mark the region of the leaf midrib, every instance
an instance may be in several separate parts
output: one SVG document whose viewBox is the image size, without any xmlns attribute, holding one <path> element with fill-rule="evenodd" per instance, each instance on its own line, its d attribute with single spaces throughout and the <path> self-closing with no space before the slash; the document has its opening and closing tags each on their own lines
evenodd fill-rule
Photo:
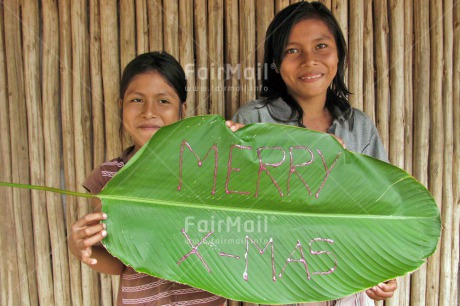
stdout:
<svg viewBox="0 0 460 306">
<path fill-rule="evenodd" d="M 230 206 L 219 206 L 204 204 L 188 203 L 175 201 L 173 202 L 156 199 L 152 202 L 141 198 L 128 197 L 124 196 L 98 195 L 101 200 L 106 199 L 152 204 L 167 206 L 171 206 L 215 210 L 223 211 L 242 212 L 262 212 L 269 215 L 290 215 L 295 214 L 296 216 L 311 217 L 336 218 L 359 219 L 375 219 L 406 220 L 432 219 L 432 216 L 409 216 L 397 215 L 353 214 L 344 214 L 332 213 L 328 214 L 320 213 L 310 213 L 295 211 L 278 211 L 256 208 L 228 207 Z"/>
</svg>

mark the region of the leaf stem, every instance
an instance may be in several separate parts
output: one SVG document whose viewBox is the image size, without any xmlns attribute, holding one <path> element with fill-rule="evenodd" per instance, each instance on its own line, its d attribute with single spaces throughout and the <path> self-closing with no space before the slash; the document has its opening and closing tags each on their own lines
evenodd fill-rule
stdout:
<svg viewBox="0 0 460 306">
<path fill-rule="evenodd" d="M 45 186 L 41 186 L 24 184 L 5 182 L 0 182 L 0 186 L 17 188 L 38 190 L 51 192 L 68 195 L 82 197 L 91 198 L 95 197 L 95 195 L 87 193 L 83 193 L 71 191 L 55 188 Z"/>
</svg>

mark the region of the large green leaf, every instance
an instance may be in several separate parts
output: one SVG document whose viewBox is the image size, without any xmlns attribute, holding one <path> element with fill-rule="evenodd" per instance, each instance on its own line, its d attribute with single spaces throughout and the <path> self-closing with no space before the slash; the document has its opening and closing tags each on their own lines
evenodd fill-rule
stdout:
<svg viewBox="0 0 460 306">
<path fill-rule="evenodd" d="M 345 150 L 329 135 L 295 127 L 270 124 L 252 124 L 233 134 L 225 125 L 223 118 L 218 116 L 202 116 L 190 118 L 160 129 L 155 135 L 109 183 L 98 196 L 103 201 L 103 209 L 109 216 L 106 222 L 109 235 L 103 242 L 111 253 L 138 271 L 200 288 L 231 299 L 268 304 L 330 300 L 351 294 L 414 270 L 435 250 L 440 233 L 439 211 L 430 193 L 412 177 L 401 169 L 375 159 Z"/>
</svg>

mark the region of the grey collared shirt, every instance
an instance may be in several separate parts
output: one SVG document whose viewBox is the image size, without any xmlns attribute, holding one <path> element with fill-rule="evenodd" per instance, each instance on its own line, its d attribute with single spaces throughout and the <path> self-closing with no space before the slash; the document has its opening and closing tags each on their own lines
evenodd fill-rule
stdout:
<svg viewBox="0 0 460 306">
<path fill-rule="evenodd" d="M 387 154 L 374 123 L 371 120 L 365 113 L 357 109 L 352 109 L 353 115 L 352 114 L 353 122 L 351 129 L 350 126 L 351 119 L 345 118 L 344 114 L 336 107 L 333 114 L 334 118 L 333 122 L 328 132 L 341 138 L 344 142 L 348 150 L 367 155 L 388 162 Z M 274 123 L 298 126 L 298 117 L 291 118 L 291 109 L 288 104 L 279 98 L 268 103 L 262 100 L 256 100 L 248 102 L 239 109 L 233 117 L 233 121 L 244 124 L 259 123 Z"/>
</svg>

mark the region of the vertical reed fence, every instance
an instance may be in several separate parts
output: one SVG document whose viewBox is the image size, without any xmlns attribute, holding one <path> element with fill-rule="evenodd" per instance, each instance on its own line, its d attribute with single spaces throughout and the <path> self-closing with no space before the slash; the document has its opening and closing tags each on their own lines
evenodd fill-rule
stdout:
<svg viewBox="0 0 460 306">
<path fill-rule="evenodd" d="M 88 0 L 2 0 L 0 8 L 0 180 L 82 191 L 81 183 L 92 168 L 119 154 L 129 141 L 119 139 L 118 86 L 122 69 L 136 55 L 151 50 L 166 50 L 182 63 L 188 78 L 188 116 L 215 113 L 230 118 L 239 106 L 258 96 L 261 87 L 265 30 L 276 12 L 296 1 L 282 0 Z M 353 106 L 363 110 L 375 121 L 393 164 L 411 173 L 431 191 L 442 212 L 442 236 L 437 250 L 418 271 L 399 279 L 399 287 L 394 298 L 377 305 L 458 305 L 460 180 L 460 0 L 322 0 L 336 16 L 346 36 L 349 48 L 348 82 Z M 91 210 L 86 199 L 1 187 L 2 209 L 0 225 L 0 246 L 3 257 L 0 268 L 0 305 L 113 305 L 116 301 L 118 277 L 97 274 L 71 256 L 67 248 L 67 233 L 74 221 Z M 230 305 L 242 305 L 238 302 L 229 301 Z"/>
</svg>

